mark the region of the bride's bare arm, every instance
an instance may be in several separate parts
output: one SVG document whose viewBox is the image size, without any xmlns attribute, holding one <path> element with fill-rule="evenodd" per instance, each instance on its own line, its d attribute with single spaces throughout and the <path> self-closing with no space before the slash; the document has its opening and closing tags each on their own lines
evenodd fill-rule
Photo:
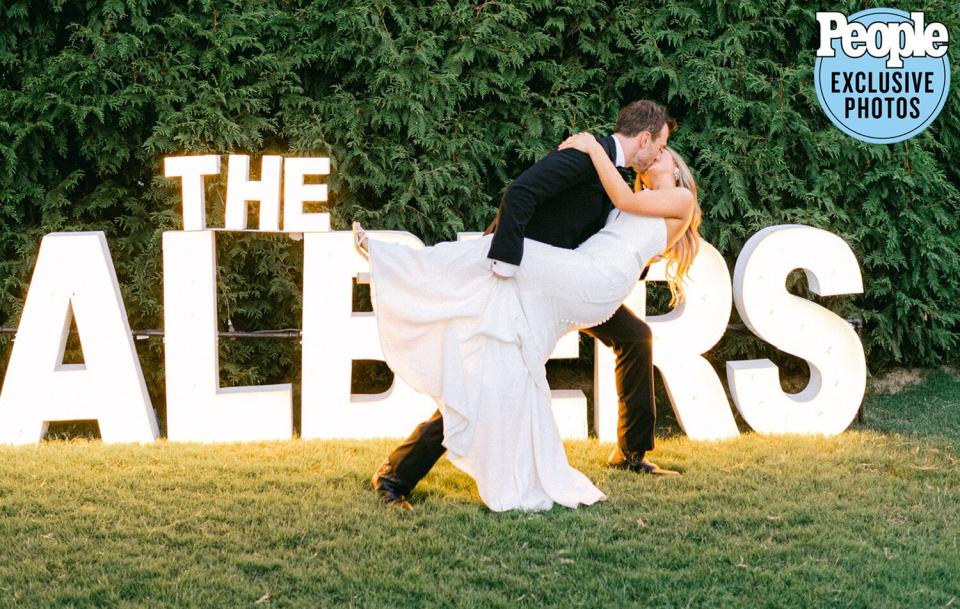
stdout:
<svg viewBox="0 0 960 609">
<path fill-rule="evenodd" d="M 568 138 L 559 148 L 574 148 L 589 155 L 604 188 L 614 205 L 621 210 L 640 215 L 685 219 L 689 217 L 693 197 L 689 190 L 681 187 L 639 191 L 635 192 L 628 186 L 607 154 L 597 140 L 587 132 L 582 132 Z"/>
</svg>

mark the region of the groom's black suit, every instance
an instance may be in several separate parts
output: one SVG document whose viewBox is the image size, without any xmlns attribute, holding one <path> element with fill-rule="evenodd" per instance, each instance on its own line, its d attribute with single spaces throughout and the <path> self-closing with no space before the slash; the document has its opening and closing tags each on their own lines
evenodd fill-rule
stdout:
<svg viewBox="0 0 960 609">
<path fill-rule="evenodd" d="M 574 249 L 603 227 L 612 204 L 605 192 L 589 156 L 573 149 L 554 150 L 514 180 L 504 194 L 497 217 L 486 232 L 494 232 L 488 258 L 516 265 L 522 264 L 524 237 L 563 248 Z M 640 454 L 653 448 L 655 413 L 652 355 L 652 335 L 648 325 L 622 305 L 609 320 L 598 326 L 582 330 L 612 348 L 616 355 L 616 382 L 619 398 L 618 445 L 625 454 Z M 401 493 L 408 494 L 443 454 L 443 422 L 439 409 L 430 419 L 420 424 L 408 438 L 392 452 L 375 477 L 384 480 Z M 612 161 L 615 157 L 616 146 L 612 135 L 598 139 Z"/>
</svg>

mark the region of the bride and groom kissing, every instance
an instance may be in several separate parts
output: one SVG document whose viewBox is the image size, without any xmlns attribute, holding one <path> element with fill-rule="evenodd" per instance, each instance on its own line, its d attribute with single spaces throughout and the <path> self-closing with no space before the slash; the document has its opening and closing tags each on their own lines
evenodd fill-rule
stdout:
<svg viewBox="0 0 960 609">
<path fill-rule="evenodd" d="M 372 299 L 385 360 L 392 370 L 418 391 L 434 398 L 439 409 L 388 456 L 370 483 L 386 504 L 411 510 L 408 495 L 445 452 L 454 465 L 475 479 L 480 497 L 491 510 L 547 511 L 556 503 L 573 508 L 608 498 L 584 474 L 569 465 L 552 410 L 545 364 L 560 337 L 577 328 L 612 348 L 616 357 L 616 385 L 619 396 L 618 442 L 607 462 L 610 467 L 655 475 L 677 475 L 652 463 L 644 455 L 654 447 L 655 412 L 651 329 L 622 304 L 654 260 L 665 259 L 673 305 L 683 300 L 683 279 L 698 250 L 701 215 L 695 182 L 683 159 L 666 144 L 677 123 L 655 102 L 640 99 L 622 108 L 612 136 L 597 137 L 585 132 L 573 135 L 511 182 L 504 195 L 496 218 L 481 238 L 416 249 L 376 239 L 354 223 L 357 248 L 369 259 Z M 637 171 L 631 184 L 627 167 Z"/>
</svg>

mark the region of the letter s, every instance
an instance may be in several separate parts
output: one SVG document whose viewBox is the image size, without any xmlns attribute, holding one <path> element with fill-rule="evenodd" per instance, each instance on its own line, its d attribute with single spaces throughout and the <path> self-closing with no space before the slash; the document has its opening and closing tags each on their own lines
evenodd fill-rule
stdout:
<svg viewBox="0 0 960 609">
<path fill-rule="evenodd" d="M 862 279 L 858 263 L 852 251 L 842 239 L 824 230 L 801 225 L 778 225 L 761 230 L 748 240 L 737 260 L 734 276 L 734 300 L 739 314 L 751 331 L 775 347 L 807 360 L 810 370 L 810 382 L 799 394 L 785 394 L 780 386 L 777 366 L 767 359 L 727 362 L 729 385 L 736 407 L 749 425 L 759 433 L 815 433 L 830 435 L 842 432 L 854 419 L 864 394 L 866 374 L 865 356 L 860 339 L 847 322 L 823 307 L 787 292 L 784 284 L 788 273 L 797 267 L 804 270 L 811 290 L 821 296 L 863 292 Z"/>
</svg>

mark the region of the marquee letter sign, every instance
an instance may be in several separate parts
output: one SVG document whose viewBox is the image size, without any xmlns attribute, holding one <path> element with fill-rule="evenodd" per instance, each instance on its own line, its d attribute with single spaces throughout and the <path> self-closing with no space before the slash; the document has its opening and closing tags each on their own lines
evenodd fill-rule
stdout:
<svg viewBox="0 0 960 609">
<path fill-rule="evenodd" d="M 219 174 L 220 168 L 220 157 L 215 155 L 176 157 L 165 158 L 165 177 L 180 177 L 182 182 L 181 193 L 184 230 L 204 230 L 206 226 L 205 191 L 203 176 Z"/>
<path fill-rule="evenodd" d="M 734 277 L 736 306 L 741 317 L 753 333 L 778 348 L 806 360 L 810 369 L 810 380 L 805 389 L 796 394 L 785 394 L 780 386 L 778 368 L 767 359 L 727 362 L 729 384 L 735 404 L 743 417 L 754 430 L 763 433 L 807 433 L 836 434 L 847 428 L 857 413 L 865 391 L 866 366 L 863 348 L 858 336 L 843 319 L 819 305 L 788 293 L 785 288 L 786 275 L 795 268 L 803 268 L 811 290 L 821 296 L 863 292 L 862 281 L 856 257 L 845 242 L 827 231 L 800 225 L 783 225 L 763 229 L 748 240 L 738 259 Z"/>
<path fill-rule="evenodd" d="M 50 233 L 43 238 L 0 394 L 0 443 L 13 444 L 36 443 L 42 438 L 50 421 L 86 419 L 97 419 L 103 442 L 147 442 L 158 438 L 158 428 L 133 341 L 113 264 L 103 232 Z M 72 319 L 76 323 L 84 358 L 83 363 L 63 364 L 63 357 Z"/>
<path fill-rule="evenodd" d="M 167 405 L 167 430 L 169 440 L 206 441 L 232 441 L 286 439 L 292 435 L 292 386 L 288 384 L 221 388 L 219 384 L 219 358 L 216 304 L 216 272 L 215 233 L 211 231 L 168 231 L 163 234 L 164 286 L 165 364 Z"/>
<path fill-rule="evenodd" d="M 431 398 L 417 393 L 396 375 L 393 384 L 385 393 L 374 395 L 351 395 L 351 370 L 353 360 L 383 360 L 375 318 L 372 312 L 353 312 L 353 279 L 367 271 L 367 261 L 356 252 L 351 231 L 304 234 L 304 275 L 302 373 L 302 438 L 362 438 L 404 435 L 432 414 L 437 407 Z M 371 236 L 422 248 L 422 242 L 408 232 L 370 231 Z"/>
<path fill-rule="evenodd" d="M 713 440 L 739 435 L 721 380 L 703 356 L 722 338 L 734 302 L 749 330 L 772 345 L 807 361 L 812 375 L 807 388 L 796 394 L 783 393 L 776 366 L 767 359 L 727 362 L 727 376 L 734 403 L 744 420 L 758 433 L 840 433 L 850 424 L 864 395 L 866 366 L 861 340 L 844 320 L 821 306 L 786 292 L 785 279 L 794 268 L 804 269 L 811 290 L 822 296 L 863 291 L 859 265 L 848 245 L 827 231 L 796 224 L 765 228 L 747 241 L 737 261 L 732 286 L 725 260 L 712 245 L 703 241 L 686 282 L 686 300 L 673 311 L 647 319 L 653 334 L 654 358 L 681 426 L 692 439 Z M 143 442 L 157 439 L 158 431 L 103 232 L 52 233 L 43 239 L 0 395 L 0 443 L 18 444 L 39 442 L 51 420 L 97 419 L 105 442 Z M 351 371 L 354 360 L 383 360 L 374 313 L 352 311 L 354 281 L 368 282 L 368 264 L 355 250 L 350 231 L 330 231 L 329 212 L 307 212 L 305 203 L 327 201 L 327 187 L 305 176 L 330 174 L 329 158 L 261 157 L 260 180 L 250 180 L 250 157 L 230 154 L 224 226 L 228 230 L 246 230 L 249 202 L 258 202 L 260 231 L 303 233 L 304 267 L 302 337 L 302 438 L 362 438 L 405 435 L 437 407 L 431 398 L 418 394 L 398 377 L 386 392 L 375 395 L 351 395 Z M 168 438 L 174 440 L 210 442 L 284 439 L 293 436 L 291 384 L 220 388 L 216 294 L 216 230 L 207 228 L 203 179 L 220 171 L 219 155 L 166 158 L 165 174 L 182 180 L 184 229 L 163 234 L 165 355 Z M 595 428 L 601 441 L 615 441 L 618 399 L 614 385 L 614 353 L 597 342 L 594 369 Z M 564 438 L 586 437 L 586 398 L 580 390 L 554 390 L 554 415 Z M 84 357 L 83 364 L 63 364 L 63 354 L 72 318 L 76 321 Z M 422 248 L 422 241 L 404 231 L 372 231 L 373 236 Z M 640 282 L 625 303 L 639 316 L 645 317 L 645 283 Z M 577 333 L 570 333 L 558 345 L 552 357 L 577 357 Z M 665 281 L 665 262 L 652 265 L 648 281 Z"/>
<path fill-rule="evenodd" d="M 702 355 L 719 341 L 726 329 L 731 309 L 731 292 L 729 272 L 722 256 L 712 245 L 701 239 L 700 250 L 691 267 L 685 283 L 685 301 L 667 314 L 646 318 L 653 334 L 654 365 L 659 369 L 679 423 L 690 438 L 700 440 L 723 439 L 739 435 L 728 401 L 717 374 Z M 615 361 L 611 350 L 596 340 L 595 397 L 596 426 L 600 440 L 616 441 L 618 399 L 614 382 Z M 641 281 L 624 303 L 637 315 L 644 319 L 646 304 L 646 285 Z M 666 281 L 666 262 L 652 264 L 647 276 L 647 281 Z"/>
<path fill-rule="evenodd" d="M 229 230 L 247 230 L 248 208 L 248 201 L 259 201 L 259 231 L 279 231 L 281 172 L 283 158 L 279 156 L 263 156 L 261 160 L 261 181 L 251 181 L 249 177 L 250 157 L 246 155 L 228 155 L 228 178 L 225 217 L 225 227 Z"/>
</svg>

